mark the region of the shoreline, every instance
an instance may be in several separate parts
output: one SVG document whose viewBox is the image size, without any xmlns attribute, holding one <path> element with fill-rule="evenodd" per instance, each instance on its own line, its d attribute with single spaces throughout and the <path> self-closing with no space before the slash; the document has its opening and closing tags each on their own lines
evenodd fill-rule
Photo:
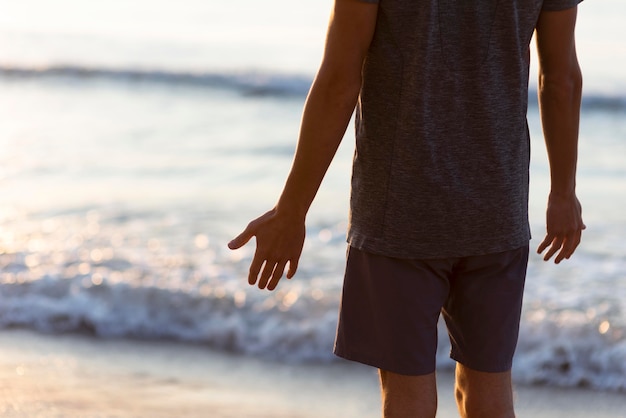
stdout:
<svg viewBox="0 0 626 418">
<path fill-rule="evenodd" d="M 373 368 L 342 361 L 318 364 L 285 364 L 216 351 L 204 346 L 165 341 L 109 340 L 74 334 L 52 335 L 17 329 L 0 331 L 0 414 L 4 417 L 151 417 L 277 418 L 350 417 L 368 418 L 381 417 L 377 374 Z M 626 396 L 622 393 L 605 392 L 583 389 L 563 389 L 548 387 L 515 385 L 516 416 L 537 418 L 616 417 L 626 412 Z M 452 374 L 440 372 L 438 376 L 439 398 L 438 418 L 458 417 L 454 403 Z"/>
</svg>

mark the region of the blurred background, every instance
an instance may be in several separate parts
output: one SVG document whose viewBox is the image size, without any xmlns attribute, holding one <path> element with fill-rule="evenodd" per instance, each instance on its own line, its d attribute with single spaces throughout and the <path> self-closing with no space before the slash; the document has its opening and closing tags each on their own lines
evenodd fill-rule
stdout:
<svg viewBox="0 0 626 418">
<path fill-rule="evenodd" d="M 275 204 L 290 165 L 305 95 L 320 60 L 331 1 L 243 0 L 216 1 L 110 0 L 102 3 L 73 0 L 0 0 L 0 329 L 20 327 L 47 333 L 82 332 L 105 338 L 161 338 L 194 342 L 245 355 L 259 355 L 290 362 L 330 361 L 342 280 L 353 133 L 350 128 L 308 217 L 308 237 L 298 275 L 271 294 L 250 288 L 245 279 L 253 246 L 231 253 L 225 244 L 251 220 Z M 626 3 L 620 0 L 587 1 L 579 6 L 578 47 L 586 84 L 582 114 L 578 189 L 587 226 L 580 249 L 572 259 L 558 267 L 531 256 L 521 338 L 514 373 L 520 382 L 626 391 L 626 91 Z M 544 234 L 544 215 L 549 179 L 535 96 L 536 68 L 532 72 L 529 123 L 534 143 L 531 170 L 531 223 L 535 248 Z M 440 367 L 450 369 L 444 332 L 440 342 Z"/>
</svg>

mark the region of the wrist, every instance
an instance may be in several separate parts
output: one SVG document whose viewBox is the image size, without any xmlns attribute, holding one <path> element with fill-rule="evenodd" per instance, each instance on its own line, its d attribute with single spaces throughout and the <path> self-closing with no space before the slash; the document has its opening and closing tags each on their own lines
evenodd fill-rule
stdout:
<svg viewBox="0 0 626 418">
<path fill-rule="evenodd" d="M 564 199 L 570 199 L 576 197 L 575 187 L 570 189 L 558 189 L 556 190 L 552 189 L 549 194 L 549 198 Z"/>
<path fill-rule="evenodd" d="M 289 203 L 278 202 L 278 203 L 273 210 L 275 214 L 285 218 L 291 219 L 295 221 L 304 221 L 308 210 L 304 205 L 300 205 Z"/>
</svg>

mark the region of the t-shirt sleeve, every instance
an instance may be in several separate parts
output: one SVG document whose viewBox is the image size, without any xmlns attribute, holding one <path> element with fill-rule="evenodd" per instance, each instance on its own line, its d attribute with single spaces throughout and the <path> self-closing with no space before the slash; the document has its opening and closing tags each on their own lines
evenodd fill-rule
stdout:
<svg viewBox="0 0 626 418">
<path fill-rule="evenodd" d="M 584 0 L 545 0 L 543 3 L 542 10 L 547 11 L 556 11 L 568 9 L 576 6 Z"/>
</svg>

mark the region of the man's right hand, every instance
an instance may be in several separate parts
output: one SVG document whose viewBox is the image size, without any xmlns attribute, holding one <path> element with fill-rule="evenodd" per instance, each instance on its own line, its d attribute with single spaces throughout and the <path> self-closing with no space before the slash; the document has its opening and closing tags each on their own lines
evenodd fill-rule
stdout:
<svg viewBox="0 0 626 418">
<path fill-rule="evenodd" d="M 305 239 L 305 226 L 304 219 L 279 213 L 276 209 L 272 209 L 260 217 L 250 222 L 244 231 L 228 243 L 228 247 L 233 250 L 241 247 L 247 243 L 252 237 L 256 237 L 257 247 L 250 267 L 248 279 L 250 285 L 258 284 L 259 289 L 274 290 L 282 277 L 288 264 L 287 278 L 290 279 L 295 275 Z"/>
</svg>

